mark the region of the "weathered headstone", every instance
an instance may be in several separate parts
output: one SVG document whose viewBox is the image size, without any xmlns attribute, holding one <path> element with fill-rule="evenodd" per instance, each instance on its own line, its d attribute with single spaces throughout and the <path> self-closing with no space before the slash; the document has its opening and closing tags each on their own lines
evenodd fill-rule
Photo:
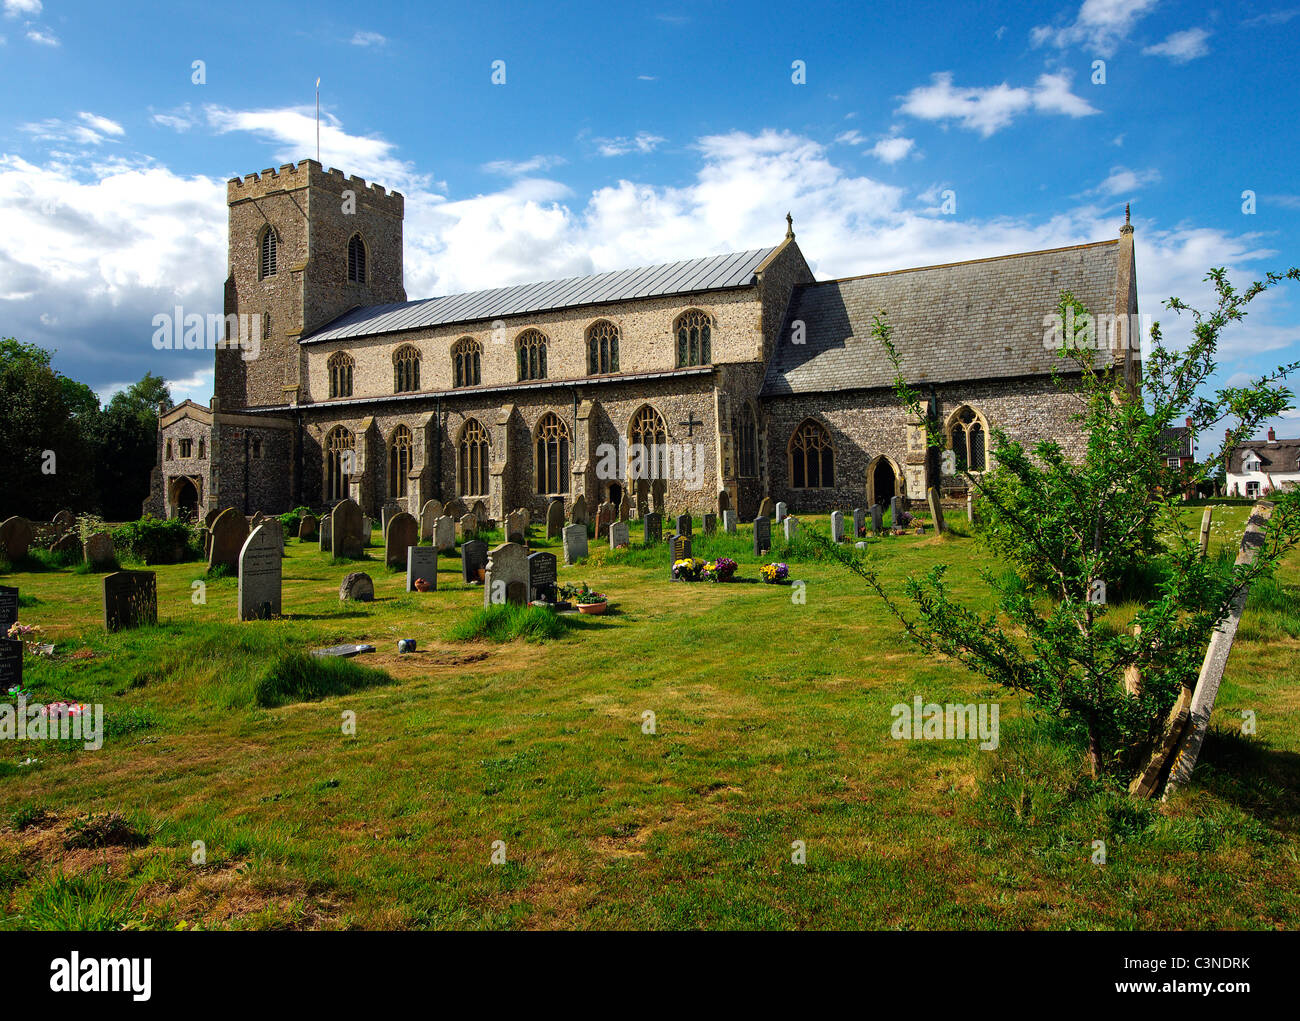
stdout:
<svg viewBox="0 0 1300 1021">
<path fill-rule="evenodd" d="M 315 515 L 307 513 L 301 516 L 299 524 L 298 537 L 300 541 L 306 541 L 314 538 L 317 534 L 319 526 L 319 522 Z"/>
<path fill-rule="evenodd" d="M 547 552 L 536 552 L 527 557 L 529 573 L 529 601 L 538 600 L 554 603 L 557 599 L 556 585 L 557 577 L 557 559 L 554 554 Z"/>
<path fill-rule="evenodd" d="M 654 511 L 663 516 L 666 512 L 666 491 L 667 487 L 665 479 L 654 479 L 651 483 L 651 496 Z"/>
<path fill-rule="evenodd" d="M 632 506 L 628 494 L 625 490 L 618 508 L 617 515 L 618 513 L 617 521 L 626 522 L 630 520 L 632 510 Z"/>
<path fill-rule="evenodd" d="M 670 537 L 669 547 L 669 578 L 673 580 L 673 566 L 677 561 L 692 558 L 692 545 L 691 536 L 675 534 Z"/>
<path fill-rule="evenodd" d="M 527 518 L 521 511 L 517 510 L 507 515 L 506 522 L 506 538 L 508 543 L 523 544 L 527 543 Z"/>
<path fill-rule="evenodd" d="M 58 533 L 65 533 L 76 527 L 76 519 L 70 510 L 64 509 L 53 515 L 52 524 Z"/>
<path fill-rule="evenodd" d="M 210 528 L 217 518 L 224 510 L 220 508 L 214 508 L 206 513 L 204 517 L 204 527 L 211 529 Z"/>
<path fill-rule="evenodd" d="M 420 541 L 431 541 L 433 537 L 434 523 L 442 514 L 442 502 L 434 498 L 425 502 L 420 512 Z"/>
<path fill-rule="evenodd" d="M 966 503 L 966 510 L 968 522 L 973 524 L 975 520 L 974 513 L 974 487 L 967 490 Z M 1202 532 L 1202 556 L 1204 554 L 1208 539 L 1208 535 L 1205 527 L 1208 521 L 1203 521 Z M 1206 518 L 1210 515 L 1212 508 L 1206 507 Z"/>
<path fill-rule="evenodd" d="M 482 540 L 471 540 L 462 544 L 461 548 L 462 568 L 462 579 L 465 584 L 474 584 L 480 582 L 478 572 L 486 568 L 488 557 L 488 547 L 486 542 Z"/>
<path fill-rule="evenodd" d="M 453 518 L 445 514 L 435 521 L 433 545 L 440 553 L 455 548 L 455 522 Z"/>
<path fill-rule="evenodd" d="M 6 693 L 14 688 L 21 688 L 23 671 L 24 645 L 22 641 L 0 637 L 0 698 L 7 698 Z"/>
<path fill-rule="evenodd" d="M 111 536 L 106 532 L 98 532 L 89 536 L 84 543 L 84 561 L 96 569 L 111 566 L 115 560 L 115 549 Z"/>
<path fill-rule="evenodd" d="M 866 518 L 866 512 L 861 508 L 853 508 L 852 515 L 853 538 L 857 539 L 863 534 Z"/>
<path fill-rule="evenodd" d="M 799 535 L 799 522 L 797 518 L 792 516 L 787 516 L 783 521 L 784 534 L 786 542 L 792 542 Z"/>
<path fill-rule="evenodd" d="M 27 519 L 17 516 L 13 516 L 0 523 L 0 548 L 12 564 L 25 558 L 34 537 L 33 530 Z"/>
<path fill-rule="evenodd" d="M 676 534 L 690 537 L 693 533 L 693 520 L 690 514 L 678 515 L 675 522 Z"/>
<path fill-rule="evenodd" d="M 279 542 L 269 523 L 264 523 L 252 531 L 242 546 L 238 560 L 239 569 L 237 612 L 240 621 L 268 619 L 281 613 L 282 583 L 281 552 Z"/>
<path fill-rule="evenodd" d="M 422 580 L 426 582 L 431 590 L 437 590 L 438 551 L 434 547 L 411 544 L 406 549 L 406 592 L 418 591 L 415 581 Z"/>
<path fill-rule="evenodd" d="M 630 545 L 629 526 L 627 521 L 622 520 L 611 523 L 609 530 L 609 544 L 611 548 L 626 547 Z"/>
<path fill-rule="evenodd" d="M 651 510 L 651 502 L 650 481 L 645 478 L 638 478 L 634 484 L 634 497 L 637 517 L 642 520 Z"/>
<path fill-rule="evenodd" d="M 407 548 L 418 545 L 418 522 L 414 516 L 406 512 L 398 511 L 391 516 L 385 531 L 385 563 L 390 567 L 403 567 L 407 562 Z"/>
<path fill-rule="evenodd" d="M 373 520 L 370 516 L 363 515 L 361 529 L 361 540 L 363 548 L 367 548 L 373 545 Z"/>
<path fill-rule="evenodd" d="M 843 543 L 845 538 L 844 529 L 844 518 L 843 513 L 837 510 L 832 512 L 830 519 L 831 531 L 831 538 L 834 543 Z"/>
<path fill-rule="evenodd" d="M 10 628 L 18 619 L 18 606 L 19 588 L 11 586 L 0 586 L 0 637 L 7 637 Z"/>
<path fill-rule="evenodd" d="M 707 513 L 703 515 L 703 533 L 706 535 L 712 535 L 716 533 L 717 521 L 717 515 L 713 513 Z"/>
<path fill-rule="evenodd" d="M 773 503 L 770 497 L 764 497 L 761 501 L 759 507 L 757 517 L 767 517 L 770 522 L 773 512 Z"/>
<path fill-rule="evenodd" d="M 587 531 L 586 524 L 574 523 L 564 527 L 562 533 L 566 565 L 571 565 L 587 557 L 589 552 Z"/>
<path fill-rule="evenodd" d="M 902 517 L 904 512 L 902 498 L 896 495 L 890 498 L 890 506 L 891 528 L 898 528 L 903 527 Z"/>
<path fill-rule="evenodd" d="M 775 509 L 775 524 L 781 524 L 788 516 L 788 506 L 784 501 L 776 502 Z"/>
<path fill-rule="evenodd" d="M 366 524 L 360 505 L 347 498 L 335 506 L 331 514 L 331 548 L 335 555 L 347 558 L 360 558 L 363 554 L 364 546 L 368 541 L 363 535 L 363 530 Z"/>
<path fill-rule="evenodd" d="M 77 531 L 65 531 L 52 543 L 49 550 L 51 554 L 76 554 L 82 552 L 82 544 Z"/>
<path fill-rule="evenodd" d="M 946 530 L 939 492 L 936 487 L 929 487 L 927 497 L 931 518 L 937 533 L 942 533 Z"/>
<path fill-rule="evenodd" d="M 482 499 L 477 499 L 470 509 L 470 513 L 474 514 L 477 520 L 481 523 L 487 521 L 490 516 L 488 507 Z"/>
<path fill-rule="evenodd" d="M 648 512 L 643 519 L 643 541 L 646 546 L 660 543 L 662 539 L 662 515 L 657 512 Z"/>
<path fill-rule="evenodd" d="M 758 556 L 771 549 L 771 520 L 765 516 L 760 516 L 755 519 L 753 527 L 753 555 Z"/>
<path fill-rule="evenodd" d="M 468 538 L 472 538 L 478 532 L 479 524 L 477 517 L 471 512 L 467 512 L 457 521 L 457 530 L 462 541 Z"/>
<path fill-rule="evenodd" d="M 720 490 L 718 494 L 718 513 L 721 514 L 731 509 L 730 493 L 726 490 Z"/>
<path fill-rule="evenodd" d="M 104 621 L 105 628 L 111 632 L 157 622 L 156 576 L 154 572 L 140 571 L 121 571 L 105 575 L 102 582 Z"/>
<path fill-rule="evenodd" d="M 598 506 L 595 527 L 595 533 L 598 538 L 607 537 L 609 525 L 613 522 L 615 513 L 614 505 L 607 500 Z"/>
<path fill-rule="evenodd" d="M 345 576 L 340 585 L 339 592 L 339 602 L 353 601 L 369 602 L 374 600 L 374 586 L 372 578 L 364 572 L 351 572 Z"/>
<path fill-rule="evenodd" d="M 404 508 L 395 500 L 388 500 L 381 506 L 381 534 L 387 537 L 388 524 L 395 515 L 403 512 Z"/>
<path fill-rule="evenodd" d="M 484 608 L 505 604 L 524 605 L 528 602 L 530 573 L 527 548 L 520 543 L 506 542 L 491 550 L 485 571 L 484 592 Z"/>
<path fill-rule="evenodd" d="M 729 509 L 722 512 L 722 520 L 724 531 L 728 534 L 737 534 L 737 515 L 735 511 Z"/>
<path fill-rule="evenodd" d="M 880 535 L 883 529 L 883 510 L 878 503 L 872 505 L 870 509 L 871 525 L 872 531 L 874 535 Z"/>
<path fill-rule="evenodd" d="M 548 505 L 546 519 L 546 536 L 548 540 L 559 538 L 564 527 L 564 505 L 562 500 L 557 499 L 551 501 Z"/>
<path fill-rule="evenodd" d="M 454 498 L 443 507 L 443 515 L 450 517 L 454 520 L 464 516 L 467 511 L 466 504 L 459 498 Z"/>
<path fill-rule="evenodd" d="M 211 526 L 212 540 L 209 558 L 209 570 L 223 564 L 232 573 L 237 572 L 239 551 L 249 535 L 247 519 L 234 508 L 225 508 Z"/>
<path fill-rule="evenodd" d="M 320 552 L 325 553 L 333 553 L 332 538 L 332 516 L 327 514 L 319 520 L 319 534 Z"/>
<path fill-rule="evenodd" d="M 585 526 L 590 523 L 590 518 L 585 495 L 579 495 L 574 502 L 570 514 L 570 521 L 574 524 L 581 524 Z"/>
</svg>

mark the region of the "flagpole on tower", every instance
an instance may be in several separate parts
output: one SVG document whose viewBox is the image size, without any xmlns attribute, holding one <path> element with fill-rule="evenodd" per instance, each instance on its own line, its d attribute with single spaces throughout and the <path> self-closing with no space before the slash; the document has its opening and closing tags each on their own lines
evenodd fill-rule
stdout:
<svg viewBox="0 0 1300 1021">
<path fill-rule="evenodd" d="M 319 94 L 320 80 L 319 76 L 316 80 L 316 159 L 319 164 L 320 161 L 320 133 L 319 110 Z"/>
</svg>

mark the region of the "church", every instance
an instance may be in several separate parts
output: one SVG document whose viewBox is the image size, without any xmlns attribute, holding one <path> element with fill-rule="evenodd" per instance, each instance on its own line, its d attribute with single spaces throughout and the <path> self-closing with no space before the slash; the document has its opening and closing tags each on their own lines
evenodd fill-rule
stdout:
<svg viewBox="0 0 1300 1021">
<path fill-rule="evenodd" d="M 319 509 L 350 497 L 372 516 L 390 502 L 417 515 L 427 499 L 482 501 L 496 520 L 520 506 L 540 515 L 551 500 L 631 501 L 638 511 L 715 511 L 723 491 L 742 520 L 754 516 L 764 496 L 807 514 L 888 502 L 894 494 L 920 501 L 932 485 L 947 497 L 964 494 L 965 479 L 944 469 L 989 468 L 988 436 L 995 428 L 1028 445 L 1049 437 L 1078 452 L 1082 444 L 1072 404 L 1050 378 L 1060 363 L 1042 328 L 1067 289 L 1092 313 L 1128 317 L 1138 313 L 1132 227 L 1126 222 L 1116 239 L 1042 251 L 828 280 L 815 279 L 796 240 L 791 219 L 771 247 L 572 278 L 408 301 L 403 280 L 403 196 L 307 159 L 228 181 L 229 274 L 225 284 L 225 322 L 254 322 L 259 333 L 254 348 L 218 347 L 211 406 L 187 401 L 159 413 L 158 458 L 144 510 L 160 517 L 199 517 L 223 507 L 276 514 L 302 504 Z M 941 459 L 892 393 L 894 370 L 871 329 L 877 313 L 887 315 L 907 379 L 923 394 L 955 457 Z M 1104 356 L 1120 361 L 1132 386 L 1141 357 L 1127 347 Z"/>
</svg>

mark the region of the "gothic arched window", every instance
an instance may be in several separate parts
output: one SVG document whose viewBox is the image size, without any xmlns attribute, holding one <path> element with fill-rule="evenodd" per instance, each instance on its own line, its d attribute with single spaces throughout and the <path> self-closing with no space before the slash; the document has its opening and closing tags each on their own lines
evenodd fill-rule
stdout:
<svg viewBox="0 0 1300 1021">
<path fill-rule="evenodd" d="M 458 448 L 458 494 L 463 497 L 488 495 L 489 491 L 489 445 L 486 431 L 476 419 L 469 419 L 463 427 Z"/>
<path fill-rule="evenodd" d="M 278 237 L 274 228 L 268 224 L 264 227 L 260 243 L 259 279 L 263 279 L 277 273 Z"/>
<path fill-rule="evenodd" d="M 522 381 L 547 379 L 547 337 L 537 329 L 529 329 L 522 332 L 516 340 L 518 360 L 518 379 Z"/>
<path fill-rule="evenodd" d="M 697 309 L 691 309 L 679 316 L 674 325 L 677 347 L 677 367 L 706 365 L 711 363 L 711 336 L 713 324 L 710 316 L 704 312 Z"/>
<path fill-rule="evenodd" d="M 614 373 L 619 371 L 619 331 L 617 326 L 607 320 L 600 320 L 587 328 L 588 370 L 590 375 Z"/>
<path fill-rule="evenodd" d="M 738 416 L 732 418 L 732 432 L 736 451 L 738 475 L 742 477 L 758 477 L 757 431 L 756 420 L 752 407 L 746 403 L 741 406 Z"/>
<path fill-rule="evenodd" d="M 798 427 L 791 439 L 789 449 L 791 487 L 797 489 L 831 488 L 833 484 L 833 451 L 830 435 L 824 427 L 809 418 Z"/>
<path fill-rule="evenodd" d="M 456 387 L 480 385 L 481 381 L 481 348 L 477 340 L 471 337 L 466 337 L 457 341 L 452 347 L 453 369 L 453 385 Z"/>
<path fill-rule="evenodd" d="M 987 427 L 979 413 L 968 406 L 961 406 L 949 420 L 948 440 L 950 448 L 954 454 L 957 472 L 982 471 L 987 467 L 986 447 Z"/>
<path fill-rule="evenodd" d="M 354 362 L 350 355 L 340 351 L 330 356 L 327 363 L 329 374 L 329 398 L 350 397 L 353 391 L 353 380 Z"/>
<path fill-rule="evenodd" d="M 664 421 L 657 411 L 649 405 L 644 405 L 634 415 L 629 428 L 629 478 L 667 479 L 667 435 Z"/>
<path fill-rule="evenodd" d="M 537 493 L 544 495 L 568 493 L 569 455 L 569 434 L 567 426 L 553 413 L 548 413 L 539 421 L 536 432 L 536 477 Z"/>
<path fill-rule="evenodd" d="M 355 439 L 352 433 L 342 426 L 338 426 L 327 435 L 325 445 L 325 499 L 333 501 L 341 500 L 347 497 L 348 478 L 355 472 Z"/>
<path fill-rule="evenodd" d="M 398 425 L 394 430 L 389 441 L 388 497 L 395 499 L 405 497 L 407 493 L 408 477 L 412 464 L 412 433 L 406 425 Z"/>
<path fill-rule="evenodd" d="M 367 256 L 365 244 L 359 234 L 355 234 L 349 239 L 347 252 L 348 266 L 348 282 L 365 283 L 367 278 Z"/>
<path fill-rule="evenodd" d="M 395 393 L 419 391 L 420 386 L 420 365 L 421 355 L 418 349 L 412 345 L 406 344 L 398 348 L 394 353 L 393 357 L 394 365 Z"/>
</svg>

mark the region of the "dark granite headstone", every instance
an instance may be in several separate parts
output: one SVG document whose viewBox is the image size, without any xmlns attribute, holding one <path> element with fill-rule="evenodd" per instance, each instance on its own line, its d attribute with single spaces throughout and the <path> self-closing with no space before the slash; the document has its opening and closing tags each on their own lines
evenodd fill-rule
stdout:
<svg viewBox="0 0 1300 1021">
<path fill-rule="evenodd" d="M 675 534 L 670 537 L 669 548 L 669 578 L 673 579 L 673 566 L 676 561 L 692 558 L 692 544 L 690 535 Z"/>
<path fill-rule="evenodd" d="M 761 516 L 755 519 L 753 529 L 753 553 L 756 557 L 771 549 L 771 520 L 765 516 Z"/>
<path fill-rule="evenodd" d="M 676 534 L 688 537 L 692 535 L 692 517 L 688 514 L 683 514 L 676 517 Z"/>
<path fill-rule="evenodd" d="M 10 628 L 18 619 L 18 606 L 19 588 L 9 586 L 0 586 L 0 637 L 6 637 Z"/>
<path fill-rule="evenodd" d="M 717 516 L 712 513 L 706 513 L 703 517 L 703 531 L 705 535 L 712 535 L 716 533 Z"/>
<path fill-rule="evenodd" d="M 557 559 L 555 555 L 547 552 L 538 552 L 528 556 L 529 583 L 529 602 L 540 599 L 550 602 L 555 602 L 557 598 L 556 586 L 557 576 Z"/>
<path fill-rule="evenodd" d="M 156 576 L 154 572 L 138 571 L 121 571 L 105 575 L 102 582 L 104 618 L 105 627 L 110 632 L 157 622 Z"/>
<path fill-rule="evenodd" d="M 486 568 L 488 557 L 488 546 L 486 542 L 481 540 L 471 540 L 462 544 L 461 549 L 463 582 L 467 584 L 479 582 L 478 571 Z"/>
<path fill-rule="evenodd" d="M 644 517 L 644 544 L 648 546 L 662 542 L 662 514 L 655 512 L 649 512 Z"/>
<path fill-rule="evenodd" d="M 3 638 L 0 641 L 0 698 L 6 698 L 8 691 L 12 688 L 20 688 L 22 682 L 24 646 L 22 641 Z"/>
</svg>

